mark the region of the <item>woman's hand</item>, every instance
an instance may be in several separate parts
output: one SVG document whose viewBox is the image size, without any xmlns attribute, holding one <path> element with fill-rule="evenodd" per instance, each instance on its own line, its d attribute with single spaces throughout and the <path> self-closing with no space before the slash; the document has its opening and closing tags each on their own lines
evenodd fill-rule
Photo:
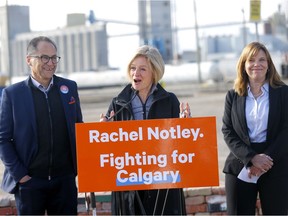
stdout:
<svg viewBox="0 0 288 216">
<path fill-rule="evenodd" d="M 110 116 L 109 117 L 105 116 L 102 112 L 100 115 L 100 120 L 98 121 L 103 122 L 113 121 L 113 117 L 115 114 L 113 110 L 110 112 Z"/>
<path fill-rule="evenodd" d="M 273 159 L 269 156 L 265 154 L 258 154 L 254 156 L 251 161 L 253 165 L 254 166 L 261 170 L 262 172 L 266 172 L 272 168 L 273 164 Z"/>
<path fill-rule="evenodd" d="M 252 165 L 252 166 L 248 168 L 248 177 L 251 178 L 252 178 L 252 176 L 260 177 L 264 172 L 265 174 L 265 171 L 263 171 L 260 169 Z"/>
<path fill-rule="evenodd" d="M 179 117 L 182 118 L 186 118 L 191 117 L 190 107 L 188 103 L 188 102 L 184 104 L 182 101 L 180 104 L 180 110 Z"/>
</svg>

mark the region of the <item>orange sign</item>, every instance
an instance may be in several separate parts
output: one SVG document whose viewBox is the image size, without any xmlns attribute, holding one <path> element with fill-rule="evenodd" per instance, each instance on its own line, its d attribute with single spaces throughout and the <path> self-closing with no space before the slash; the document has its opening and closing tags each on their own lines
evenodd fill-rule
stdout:
<svg viewBox="0 0 288 216">
<path fill-rule="evenodd" d="M 216 123 L 216 117 L 201 117 L 197 118 L 185 118 L 146 120 L 140 120 L 111 122 L 81 123 L 76 123 L 77 158 L 78 160 L 78 182 L 79 192 L 90 192 L 153 189 L 215 186 L 219 186 L 217 148 Z"/>
</svg>

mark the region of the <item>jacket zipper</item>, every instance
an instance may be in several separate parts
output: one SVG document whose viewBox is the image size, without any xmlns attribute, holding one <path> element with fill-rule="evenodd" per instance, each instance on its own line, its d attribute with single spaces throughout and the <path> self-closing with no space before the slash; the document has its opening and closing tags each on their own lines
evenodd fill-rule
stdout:
<svg viewBox="0 0 288 216">
<path fill-rule="evenodd" d="M 48 176 L 48 180 L 51 180 L 51 176 L 53 160 L 53 151 L 54 147 L 53 142 L 53 127 L 52 122 L 51 109 L 48 97 L 48 94 L 45 90 L 45 93 L 47 105 L 49 115 L 50 129 L 51 133 L 50 134 L 50 146 L 49 159 Z"/>
</svg>

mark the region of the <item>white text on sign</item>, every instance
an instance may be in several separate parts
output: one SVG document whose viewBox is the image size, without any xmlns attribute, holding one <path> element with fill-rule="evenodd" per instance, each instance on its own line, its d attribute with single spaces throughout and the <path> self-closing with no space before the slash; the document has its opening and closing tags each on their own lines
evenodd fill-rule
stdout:
<svg viewBox="0 0 288 216">
<path fill-rule="evenodd" d="M 173 139 L 191 139 L 196 142 L 199 137 L 202 138 L 204 135 L 200 132 L 200 128 L 183 128 L 179 125 L 175 126 L 177 127 L 171 127 L 167 129 L 164 129 L 160 130 L 159 127 L 153 127 L 155 128 L 149 127 L 147 129 L 147 140 L 153 140 L 153 139 L 157 140 L 162 139 L 162 140 Z M 140 141 L 144 140 L 143 133 L 143 128 L 139 126 L 138 130 L 128 132 L 123 130 L 123 128 L 119 128 L 118 131 L 115 131 L 110 133 L 104 132 L 100 132 L 97 130 L 89 130 L 89 139 L 90 143 L 112 142 L 135 141 Z"/>
</svg>

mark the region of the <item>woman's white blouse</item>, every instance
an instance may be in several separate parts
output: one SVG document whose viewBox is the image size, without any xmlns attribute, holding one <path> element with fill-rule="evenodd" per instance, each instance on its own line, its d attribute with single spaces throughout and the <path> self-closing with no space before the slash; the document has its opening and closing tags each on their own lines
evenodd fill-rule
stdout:
<svg viewBox="0 0 288 216">
<path fill-rule="evenodd" d="M 250 142 L 265 142 L 266 140 L 267 128 L 268 124 L 269 102 L 269 87 L 268 83 L 266 83 L 261 87 L 262 93 L 259 97 L 255 98 L 254 97 L 250 89 L 250 86 L 248 86 L 248 95 L 246 98 L 246 105 L 245 110 L 246 114 L 246 118 L 250 140 Z"/>
</svg>

